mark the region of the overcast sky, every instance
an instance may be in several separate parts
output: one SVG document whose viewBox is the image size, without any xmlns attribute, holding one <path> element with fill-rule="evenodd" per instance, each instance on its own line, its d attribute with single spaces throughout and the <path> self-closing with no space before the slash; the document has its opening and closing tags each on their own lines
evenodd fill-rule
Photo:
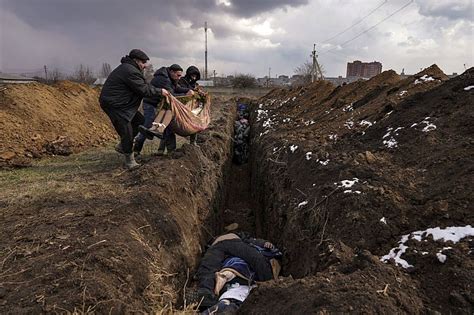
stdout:
<svg viewBox="0 0 474 315">
<path fill-rule="evenodd" d="M 473 6 L 471 0 L 370 0 L 364 1 L 332 0 L 96 0 L 0 0 L 0 72 L 39 72 L 45 64 L 50 69 L 58 68 L 65 72 L 72 72 L 80 62 L 97 70 L 104 61 L 115 67 L 132 48 L 140 48 L 148 54 L 155 69 L 178 62 L 183 68 L 192 65 L 204 68 L 204 22 L 208 21 L 208 71 L 216 70 L 218 76 L 239 73 L 250 73 L 260 77 L 267 75 L 270 67 L 272 77 L 283 74 L 292 75 L 295 68 L 309 60 L 314 42 L 327 76 L 345 76 L 347 61 L 381 61 L 384 70 L 393 69 L 399 73 L 405 67 L 405 73 L 414 73 L 436 62 L 445 73 L 460 72 L 474 65 L 473 38 Z"/>
</svg>

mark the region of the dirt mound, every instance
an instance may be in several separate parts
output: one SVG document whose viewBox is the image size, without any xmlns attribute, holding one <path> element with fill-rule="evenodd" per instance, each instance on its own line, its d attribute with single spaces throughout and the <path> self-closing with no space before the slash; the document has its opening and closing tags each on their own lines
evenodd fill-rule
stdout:
<svg viewBox="0 0 474 315">
<path fill-rule="evenodd" d="M 3 123 L 0 127 L 0 165 L 19 165 L 27 163 L 29 158 L 36 158 L 46 155 L 67 155 L 91 147 L 101 145 L 115 138 L 115 134 L 107 117 L 101 110 L 98 103 L 99 91 L 86 85 L 65 81 L 52 86 L 37 83 L 25 84 L 7 84 L 0 93 L 0 119 Z"/>
<path fill-rule="evenodd" d="M 256 311 L 274 299 L 273 294 L 285 295 L 295 309 L 346 312 L 350 310 L 344 300 L 357 301 L 356 306 L 361 310 L 377 310 L 391 313 L 405 312 L 414 313 L 434 310 L 444 312 L 471 313 L 474 305 L 474 295 L 469 279 L 474 277 L 472 242 L 468 236 L 454 244 L 432 237 L 418 243 L 416 233 L 403 245 L 409 248 L 403 256 L 398 244 L 404 236 L 419 230 L 422 236 L 438 226 L 443 234 L 451 228 L 473 225 L 472 194 L 468 188 L 473 180 L 473 92 L 465 87 L 474 85 L 474 68 L 469 69 L 462 75 L 448 81 L 439 68 L 434 65 L 412 77 L 402 80 L 392 71 L 387 71 L 367 81 L 361 81 L 336 88 L 326 97 L 315 103 L 310 95 L 318 95 L 317 86 L 289 99 L 280 92 L 268 95 L 256 104 L 255 119 L 257 126 L 253 134 L 253 187 L 259 187 L 257 198 L 263 199 L 265 212 L 261 218 L 265 236 L 286 250 L 285 273 L 298 278 L 311 276 L 303 294 L 293 281 L 291 290 L 280 284 L 270 284 L 249 298 Z M 329 267 L 333 263 L 326 260 L 327 242 L 342 242 L 357 254 L 366 250 L 381 259 L 393 249 L 409 262 L 404 269 L 394 255 L 384 261 L 396 260 L 397 264 L 374 264 L 370 271 L 360 271 L 358 277 L 352 272 L 333 275 Z M 365 278 L 373 289 L 365 300 L 358 295 L 367 290 L 362 280 L 358 286 L 355 277 Z M 399 284 L 394 283 L 388 269 L 405 272 Z M 311 291 L 323 288 L 320 282 L 325 277 L 329 279 L 325 291 L 334 292 L 329 299 L 325 293 Z M 389 288 L 385 297 L 374 293 L 387 284 Z M 379 309 L 380 297 L 386 300 L 388 309 Z M 407 299 L 408 287 L 416 288 Z M 307 306 L 308 299 L 316 304 Z"/>
</svg>

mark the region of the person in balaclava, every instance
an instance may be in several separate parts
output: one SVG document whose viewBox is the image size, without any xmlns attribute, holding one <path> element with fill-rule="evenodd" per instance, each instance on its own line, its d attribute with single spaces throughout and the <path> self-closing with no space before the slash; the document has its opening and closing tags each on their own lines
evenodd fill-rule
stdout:
<svg viewBox="0 0 474 315">
<path fill-rule="evenodd" d="M 178 83 L 179 85 L 180 86 L 184 88 L 195 89 L 198 87 L 197 81 L 200 80 L 200 73 L 199 69 L 195 66 L 191 66 L 187 68 L 185 76 L 180 79 Z M 197 146 L 197 133 L 190 136 L 190 144 Z"/>
</svg>

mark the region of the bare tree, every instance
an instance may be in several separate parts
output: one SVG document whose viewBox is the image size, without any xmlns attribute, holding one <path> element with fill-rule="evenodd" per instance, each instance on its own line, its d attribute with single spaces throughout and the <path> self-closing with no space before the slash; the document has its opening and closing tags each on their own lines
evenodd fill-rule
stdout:
<svg viewBox="0 0 474 315">
<path fill-rule="evenodd" d="M 254 76 L 250 74 L 237 74 L 231 79 L 231 83 L 234 88 L 248 88 L 255 87 L 257 82 Z"/>
<path fill-rule="evenodd" d="M 107 63 L 103 63 L 102 66 L 99 76 L 99 77 L 103 78 L 107 78 L 111 72 L 111 68 L 110 64 Z"/>
<path fill-rule="evenodd" d="M 313 67 L 312 62 L 308 61 L 306 61 L 301 65 L 297 67 L 294 71 L 295 75 L 296 78 L 293 80 L 292 85 L 301 86 L 299 85 L 304 85 L 310 83 L 311 83 L 311 76 Z M 321 70 L 323 73 L 325 72 L 321 64 L 320 66 Z"/>
<path fill-rule="evenodd" d="M 144 70 L 144 75 L 147 82 L 151 82 L 152 78 L 153 80 L 155 70 L 154 69 L 153 65 L 150 63 Z"/>
<path fill-rule="evenodd" d="M 89 66 L 86 66 L 82 64 L 80 64 L 80 65 L 76 67 L 76 69 L 74 73 L 71 77 L 68 78 L 72 81 L 73 81 L 81 83 L 92 84 L 95 80 L 94 76 Z"/>
<path fill-rule="evenodd" d="M 57 81 L 63 80 L 65 79 L 65 75 L 63 73 L 62 74 L 58 68 L 54 68 L 53 71 L 50 72 L 49 77 L 49 81 L 53 82 L 54 83 L 59 82 Z"/>
</svg>

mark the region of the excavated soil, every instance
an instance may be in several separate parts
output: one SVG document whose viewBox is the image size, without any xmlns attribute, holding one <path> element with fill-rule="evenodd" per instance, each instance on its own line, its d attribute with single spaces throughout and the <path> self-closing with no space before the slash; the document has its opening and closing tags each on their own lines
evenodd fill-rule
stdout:
<svg viewBox="0 0 474 315">
<path fill-rule="evenodd" d="M 263 234 L 285 250 L 284 273 L 287 277 L 275 283 L 267 283 L 256 290 L 245 303 L 240 313 L 260 314 L 268 310 L 269 304 L 281 314 L 342 312 L 373 313 L 460 313 L 471 314 L 474 309 L 472 281 L 474 277 L 473 240 L 472 234 L 456 243 L 437 241 L 428 236 L 421 242 L 411 239 L 404 244 L 409 247 L 402 256 L 411 266 L 405 268 L 388 259 L 385 264 L 379 260 L 397 246 L 403 235 L 432 228 L 463 227 L 474 224 L 472 188 L 474 165 L 473 91 L 465 88 L 474 85 L 474 68 L 449 81 L 435 65 L 412 77 L 401 81 L 393 71 L 387 71 L 374 78 L 335 88 L 326 83 L 317 83 L 309 87 L 288 91 L 273 91 L 255 105 L 252 150 L 252 187 L 259 187 L 257 194 L 263 205 Z"/>
<path fill-rule="evenodd" d="M 406 251 L 401 257 L 411 266 L 401 266 L 399 261 L 380 259 L 398 246 L 403 235 L 432 228 L 474 225 L 472 206 L 473 158 L 473 90 L 464 88 L 474 85 L 474 68 L 450 81 L 437 66 L 433 66 L 416 75 L 402 80 L 391 70 L 373 78 L 339 87 L 323 82 L 295 89 L 274 90 L 258 101 L 242 100 L 230 102 L 215 98 L 210 128 L 198 136 L 200 148 L 185 144 L 173 154 L 162 157 L 145 157 L 139 170 L 124 171 L 111 149 L 93 160 L 72 156 L 53 166 L 42 164 L 20 170 L 2 170 L 2 182 L 28 183 L 15 172 L 47 173 L 60 170 L 60 176 L 46 176 L 31 189 L 20 190 L 14 185 L 2 187 L 0 242 L 0 313 L 101 313 L 168 312 L 182 305 L 183 288 L 193 286 L 193 273 L 199 263 L 205 243 L 231 223 L 238 223 L 239 228 L 271 241 L 284 251 L 282 277 L 262 284 L 252 292 L 239 311 L 243 314 L 382 313 L 436 314 L 441 313 L 471 314 L 474 310 L 474 296 L 471 282 L 474 277 L 473 236 L 464 237 L 457 243 L 433 240 L 432 236 L 405 241 Z M 251 103 L 251 154 L 249 164 L 232 165 L 232 131 L 236 103 Z M 90 117 L 96 117 L 99 129 L 109 124 L 107 119 L 94 105 Z M 36 142 L 25 136 L 18 142 L 18 152 Z M 72 92 L 49 87 L 52 100 Z M 111 129 L 90 135 L 114 138 Z M 81 136 L 87 128 L 83 120 L 76 129 Z M 11 137 L 18 128 L 10 124 L 7 131 Z"/>
<path fill-rule="evenodd" d="M 0 146 L 0 166 L 23 166 L 31 164 L 31 159 L 49 155 L 67 155 L 92 147 L 103 145 L 115 138 L 115 131 L 98 105 L 99 90 L 84 84 L 75 83 L 68 81 L 62 81 L 52 86 L 39 83 L 21 84 L 9 84 L 0 88 Z"/>
</svg>

